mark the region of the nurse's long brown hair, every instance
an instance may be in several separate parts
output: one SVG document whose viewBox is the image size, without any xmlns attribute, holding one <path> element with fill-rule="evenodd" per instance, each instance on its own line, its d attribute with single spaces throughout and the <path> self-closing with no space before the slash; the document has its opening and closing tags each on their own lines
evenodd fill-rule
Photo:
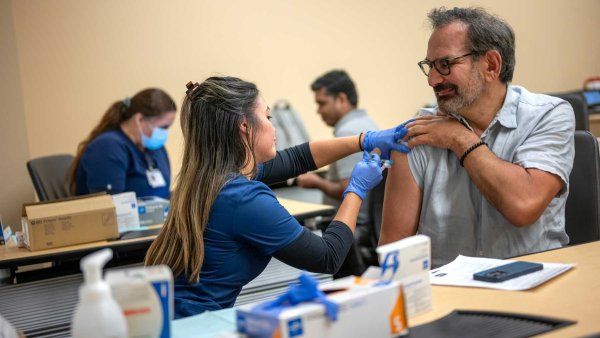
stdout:
<svg viewBox="0 0 600 338">
<path fill-rule="evenodd" d="M 199 281 L 200 273 L 204 258 L 204 232 L 208 223 L 212 207 L 223 186 L 249 164 L 253 164 L 252 174 L 256 173 L 256 164 L 253 146 L 257 122 L 253 113 L 259 92 L 254 84 L 232 77 L 210 77 L 200 84 L 190 85 L 182 104 L 181 123 L 184 140 L 184 152 L 181 170 L 177 178 L 176 186 L 171 195 L 171 207 L 166 221 L 160 233 L 147 252 L 145 259 L 145 265 L 167 264 L 172 270 L 175 277 L 185 275 L 190 283 Z M 239 126 L 244 122 L 248 125 L 247 133 L 243 134 Z"/>
<path fill-rule="evenodd" d="M 141 91 L 130 98 L 114 102 L 104 114 L 99 122 L 85 139 L 79 143 L 74 160 L 70 167 L 68 176 L 71 194 L 76 195 L 76 177 L 80 162 L 83 155 L 89 144 L 98 136 L 102 133 L 119 128 L 121 123 L 131 118 L 134 114 L 139 112 L 145 117 L 156 117 L 168 112 L 176 111 L 176 105 L 172 98 L 163 90 L 156 88 L 149 88 Z"/>
</svg>

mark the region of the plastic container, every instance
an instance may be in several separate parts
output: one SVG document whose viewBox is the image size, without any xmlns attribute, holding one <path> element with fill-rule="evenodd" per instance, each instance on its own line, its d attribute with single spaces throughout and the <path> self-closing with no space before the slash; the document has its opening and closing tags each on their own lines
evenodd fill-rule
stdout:
<svg viewBox="0 0 600 338">
<path fill-rule="evenodd" d="M 84 257 L 81 261 L 81 268 L 84 273 L 84 283 L 79 290 L 79 300 L 74 314 L 72 328 L 72 336 L 75 338 L 127 338 L 127 325 L 124 316 L 120 307 L 112 296 L 110 286 L 102 279 L 102 269 L 107 262 L 112 258 L 112 249 L 104 249 Z"/>
</svg>

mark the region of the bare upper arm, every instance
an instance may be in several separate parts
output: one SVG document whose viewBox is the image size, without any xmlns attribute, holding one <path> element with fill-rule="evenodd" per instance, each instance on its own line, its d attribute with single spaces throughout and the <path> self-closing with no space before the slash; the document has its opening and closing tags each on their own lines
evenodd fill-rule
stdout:
<svg viewBox="0 0 600 338">
<path fill-rule="evenodd" d="M 415 234 L 417 230 L 422 200 L 422 193 L 413 177 L 408 162 L 408 155 L 397 152 L 392 152 L 393 165 L 389 170 L 386 183 L 382 215 L 382 226 L 379 244 L 386 244 Z"/>
</svg>

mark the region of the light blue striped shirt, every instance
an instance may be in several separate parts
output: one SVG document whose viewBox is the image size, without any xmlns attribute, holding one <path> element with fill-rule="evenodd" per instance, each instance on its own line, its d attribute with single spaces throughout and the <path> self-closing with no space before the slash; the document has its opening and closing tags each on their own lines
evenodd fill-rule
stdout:
<svg viewBox="0 0 600 338">
<path fill-rule="evenodd" d="M 411 172 L 423 195 L 418 232 L 431 237 L 433 265 L 438 266 L 448 263 L 459 254 L 484 257 L 503 258 L 560 247 L 567 244 L 569 240 L 565 230 L 565 205 L 568 194 L 568 182 L 574 159 L 574 137 L 575 119 L 571 106 L 563 100 L 545 95 L 531 93 L 522 87 L 509 85 L 502 108 L 480 137 L 495 155 L 504 160 L 528 168 L 536 168 L 559 176 L 564 182 L 563 188 L 535 223 L 522 229 L 511 225 L 497 209 L 489 203 L 471 180 L 466 170 L 460 166 L 458 157 L 450 150 L 424 146 L 415 147 L 408 157 Z M 421 115 L 431 115 L 438 111 L 434 109 L 422 109 Z"/>
</svg>

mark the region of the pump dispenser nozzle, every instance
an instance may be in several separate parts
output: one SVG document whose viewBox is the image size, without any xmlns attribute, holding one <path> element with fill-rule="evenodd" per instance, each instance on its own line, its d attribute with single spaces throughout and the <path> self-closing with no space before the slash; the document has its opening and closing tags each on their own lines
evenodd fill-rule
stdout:
<svg viewBox="0 0 600 338">
<path fill-rule="evenodd" d="M 81 261 L 80 266 L 84 274 L 84 283 L 79 290 L 79 301 L 74 315 L 72 332 L 74 338 L 83 337 L 127 337 L 127 329 L 125 319 L 121 309 L 112 296 L 109 285 L 102 279 L 102 270 L 104 266 L 113 256 L 112 250 L 107 248 L 93 253 L 85 257 Z"/>
<path fill-rule="evenodd" d="M 107 283 L 102 278 L 102 270 L 105 264 L 112 258 L 113 254 L 111 249 L 107 248 L 93 253 L 83 258 L 80 263 L 81 270 L 83 271 L 84 277 L 84 284 L 80 290 L 80 298 L 93 297 L 102 297 L 106 296 L 110 297 L 110 289 Z"/>
<path fill-rule="evenodd" d="M 101 272 L 105 264 L 113 257 L 112 250 L 107 248 L 89 255 L 82 259 L 80 265 L 81 269 L 84 273 L 84 279 L 87 284 L 100 282 L 102 276 Z"/>
</svg>

